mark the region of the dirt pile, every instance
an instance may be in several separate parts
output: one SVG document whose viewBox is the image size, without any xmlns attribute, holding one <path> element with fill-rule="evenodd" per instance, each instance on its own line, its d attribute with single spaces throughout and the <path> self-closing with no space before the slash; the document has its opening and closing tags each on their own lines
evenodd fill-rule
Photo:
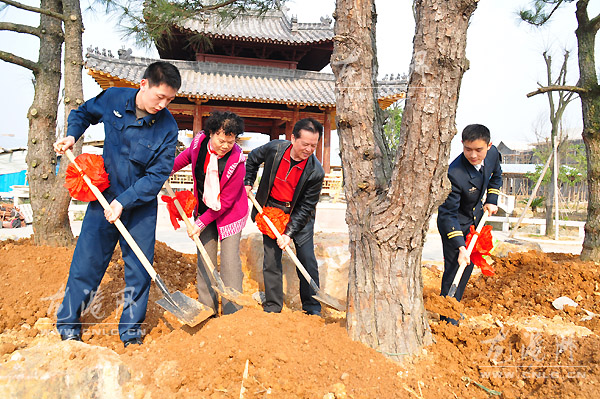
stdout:
<svg viewBox="0 0 600 399">
<path fill-rule="evenodd" d="M 439 272 L 424 268 L 426 307 L 432 316 L 431 326 L 435 343 L 401 364 L 390 361 L 380 353 L 348 338 L 342 318 L 331 315 L 324 319 L 287 310 L 277 316 L 246 308 L 234 315 L 212 318 L 193 329 L 182 325 L 154 302 L 162 296 L 154 286 L 151 290 L 143 346 L 124 349 L 116 332 L 124 286 L 122 260 L 117 250 L 95 298 L 82 320 L 88 323 L 83 342 L 113 349 L 130 370 L 133 384 L 138 384 L 153 398 L 238 398 L 243 381 L 247 398 L 448 398 L 455 397 L 486 398 L 500 391 L 503 397 L 591 398 L 595 396 L 600 379 L 598 316 L 586 321 L 580 307 L 599 314 L 598 263 L 580 261 L 577 257 L 533 252 L 495 259 L 496 277 L 473 276 L 462 303 L 437 297 L 440 280 Z M 47 316 L 54 322 L 56 310 L 62 299 L 73 249 L 34 247 L 29 240 L 0 242 L 0 272 L 3 288 L 0 292 L 0 353 L 5 363 L 15 350 L 35 345 L 41 336 L 49 333 L 35 322 Z M 179 253 L 158 242 L 154 265 L 171 290 L 180 290 L 195 299 L 195 256 Z M 551 301 L 565 294 L 579 303 L 579 308 L 553 309 Z M 466 315 L 459 328 L 435 321 L 439 313 L 455 316 Z M 242 378 L 246 360 L 248 364 L 248 378 Z M 51 339 L 59 340 L 57 335 L 50 334 Z"/>
</svg>

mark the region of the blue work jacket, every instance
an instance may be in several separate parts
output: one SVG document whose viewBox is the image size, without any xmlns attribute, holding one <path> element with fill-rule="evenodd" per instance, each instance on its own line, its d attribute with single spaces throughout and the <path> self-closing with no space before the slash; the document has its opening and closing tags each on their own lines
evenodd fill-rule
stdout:
<svg viewBox="0 0 600 399">
<path fill-rule="evenodd" d="M 109 88 L 97 96 L 87 101 L 69 114 L 67 135 L 72 136 L 77 140 L 91 124 L 104 123 L 105 136 L 103 152 L 105 168 L 109 176 L 110 186 L 104 193 L 109 203 L 115 198 L 125 210 L 154 201 L 173 168 L 178 132 L 177 123 L 169 111 L 165 109 L 137 120 L 135 112 L 135 100 L 138 90 L 130 88 Z"/>
</svg>

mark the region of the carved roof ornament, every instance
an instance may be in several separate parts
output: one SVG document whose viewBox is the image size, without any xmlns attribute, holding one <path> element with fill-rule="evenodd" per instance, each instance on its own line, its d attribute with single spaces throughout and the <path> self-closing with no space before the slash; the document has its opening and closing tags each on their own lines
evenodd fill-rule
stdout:
<svg viewBox="0 0 600 399">
<path fill-rule="evenodd" d="M 236 38 L 248 41 L 277 43 L 299 45 L 328 42 L 333 41 L 333 29 L 331 25 L 332 19 L 328 16 L 322 17 L 320 22 L 314 23 L 300 23 L 296 16 L 287 17 L 287 6 L 280 9 L 272 9 L 261 15 L 250 11 L 238 16 L 232 20 L 223 20 L 217 12 L 206 12 L 177 24 L 180 29 L 204 34 L 209 37 L 220 38 Z"/>
<path fill-rule="evenodd" d="M 132 49 L 130 48 L 129 47 L 126 51 L 125 48 L 122 48 L 117 51 L 119 59 L 124 60 L 131 60 L 132 58 Z"/>
</svg>

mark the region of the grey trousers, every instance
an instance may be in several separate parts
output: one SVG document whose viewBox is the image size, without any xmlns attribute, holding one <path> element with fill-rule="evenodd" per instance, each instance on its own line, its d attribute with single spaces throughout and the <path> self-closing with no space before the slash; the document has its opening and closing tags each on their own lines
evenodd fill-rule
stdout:
<svg viewBox="0 0 600 399">
<path fill-rule="evenodd" d="M 226 238 L 221 241 L 220 255 L 220 267 L 217 266 L 217 255 L 219 239 L 216 224 L 213 222 L 207 226 L 200 234 L 200 240 L 205 248 L 215 268 L 220 271 L 220 276 L 223 281 L 225 286 L 230 287 L 242 292 L 242 287 L 243 275 L 241 265 L 240 250 L 239 243 L 240 245 L 241 232 Z M 197 265 L 197 288 L 200 302 L 218 311 L 218 298 L 203 262 L 202 256 L 198 250 L 197 253 L 198 258 Z M 222 298 L 222 315 L 230 314 L 234 313 L 242 307 Z"/>
</svg>

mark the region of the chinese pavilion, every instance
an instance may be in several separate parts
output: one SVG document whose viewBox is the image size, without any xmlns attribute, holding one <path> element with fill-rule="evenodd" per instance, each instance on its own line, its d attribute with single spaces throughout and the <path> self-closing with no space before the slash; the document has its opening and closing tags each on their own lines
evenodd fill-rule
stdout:
<svg viewBox="0 0 600 399">
<path fill-rule="evenodd" d="M 267 134 L 273 140 L 283 135 L 289 140 L 294 124 L 301 118 L 312 117 L 324 124 L 324 134 L 316 153 L 326 172 L 330 172 L 330 133 L 335 127 L 335 79 L 332 73 L 318 72 L 328 65 L 333 49 L 333 31 L 331 18 L 321 18 L 320 23 L 298 23 L 295 17 L 288 18 L 285 10 L 272 10 L 261 16 L 251 14 L 239 16 L 231 21 L 221 23 L 217 13 L 204 14 L 175 27 L 165 46 L 157 46 L 160 57 L 173 63 L 179 68 L 182 76 L 182 85 L 177 98 L 168 106 L 182 130 L 190 130 L 196 133 L 202 129 L 203 120 L 212 110 L 229 110 L 241 116 L 245 122 L 246 131 Z M 86 64 L 89 73 L 103 89 L 113 86 L 137 87 L 147 65 L 156 60 L 131 56 L 131 51 L 120 50 L 118 59 L 89 49 Z M 406 80 L 398 78 L 379 82 L 379 104 L 383 109 L 405 96 Z M 204 41 L 191 39 L 199 33 L 209 40 Z"/>
</svg>

